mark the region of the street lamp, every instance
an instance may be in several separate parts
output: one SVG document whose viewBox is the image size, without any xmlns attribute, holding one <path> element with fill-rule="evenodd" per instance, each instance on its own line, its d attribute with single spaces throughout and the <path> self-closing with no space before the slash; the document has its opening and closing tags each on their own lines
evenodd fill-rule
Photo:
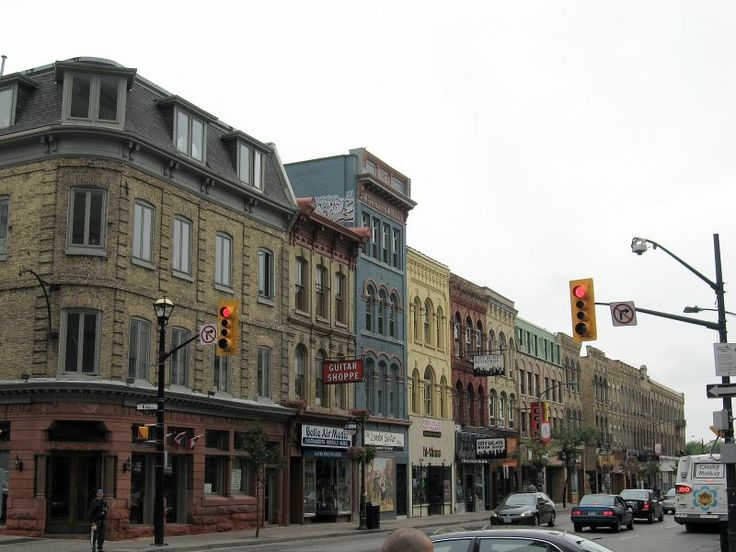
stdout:
<svg viewBox="0 0 736 552">
<path fill-rule="evenodd" d="M 164 469 L 165 459 L 164 436 L 164 407 L 165 375 L 164 363 L 167 356 L 165 348 L 165 329 L 174 308 L 173 302 L 167 298 L 159 298 L 153 305 L 158 323 L 159 331 L 158 374 L 157 403 L 156 438 L 157 461 L 155 467 L 154 531 L 154 546 L 164 546 Z"/>
<path fill-rule="evenodd" d="M 709 311 L 718 312 L 718 309 L 707 308 L 703 308 L 696 306 L 686 306 L 683 310 L 684 313 L 698 313 L 702 311 Z M 723 311 L 727 314 L 731 315 L 736 316 L 736 313 L 728 311 Z"/>
<path fill-rule="evenodd" d="M 365 432 L 363 419 L 357 419 L 348 421 L 343 428 L 352 438 L 359 430 L 361 446 L 364 450 L 360 458 L 360 471 L 359 475 L 360 479 L 359 520 L 359 530 L 363 530 L 368 529 L 367 524 L 367 517 L 366 513 L 367 499 L 365 489 Z"/>
<path fill-rule="evenodd" d="M 706 283 L 714 292 L 716 296 L 718 319 L 716 324 L 709 323 L 706 327 L 719 331 L 719 343 L 727 343 L 727 336 L 724 283 L 722 273 L 719 234 L 713 234 L 715 265 L 715 281 L 705 276 L 683 260 L 659 244 L 646 238 L 634 237 L 631 243 L 631 248 L 633 253 L 640 255 L 647 251 L 649 244 L 654 249 L 659 248 Z M 727 552 L 736 552 L 736 463 L 726 463 L 726 482 L 728 530 Z M 727 411 L 728 419 L 731 420 L 732 412 L 732 404 L 731 397 L 723 397 L 723 408 Z M 729 420 L 729 426 L 725 433 L 725 444 L 733 443 L 734 434 L 732 425 Z M 722 376 L 722 384 L 730 384 L 730 377 Z M 702 322 L 683 319 L 684 322 L 707 324 Z"/>
</svg>

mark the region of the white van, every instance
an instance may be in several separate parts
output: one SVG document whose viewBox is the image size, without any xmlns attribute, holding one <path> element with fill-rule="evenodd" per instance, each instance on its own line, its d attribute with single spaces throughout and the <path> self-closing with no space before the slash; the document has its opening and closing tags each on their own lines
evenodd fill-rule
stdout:
<svg viewBox="0 0 736 552">
<path fill-rule="evenodd" d="M 675 521 L 685 526 L 687 531 L 696 525 L 711 524 L 717 524 L 719 520 L 727 520 L 726 471 L 719 454 L 700 454 L 681 457 L 678 464 L 675 487 L 676 497 Z"/>
</svg>

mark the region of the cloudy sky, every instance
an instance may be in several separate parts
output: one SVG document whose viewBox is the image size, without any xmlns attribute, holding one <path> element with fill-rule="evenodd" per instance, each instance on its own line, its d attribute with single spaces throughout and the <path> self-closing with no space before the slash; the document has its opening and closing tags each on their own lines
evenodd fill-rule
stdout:
<svg viewBox="0 0 736 552">
<path fill-rule="evenodd" d="M 593 276 L 598 302 L 633 300 L 637 306 L 680 314 L 685 304 L 716 308 L 713 290 L 659 249 L 636 257 L 629 248 L 633 235 L 657 241 L 714 280 L 713 233 L 719 233 L 727 291 L 736 260 L 736 154 L 736 70 L 736 4 L 718 1 L 462 1 L 286 1 L 130 2 L 113 7 L 101 2 L 16 1 L 2 4 L 0 54 L 7 55 L 6 74 L 81 55 L 111 58 L 261 140 L 276 142 L 284 162 L 347 153 L 350 148 L 365 147 L 411 178 L 417 207 L 409 216 L 408 243 L 452 268 L 453 272 L 513 299 L 521 317 L 554 332 L 571 332 L 567 291 L 569 279 Z M 633 366 L 646 364 L 652 377 L 686 395 L 687 438 L 711 438 L 708 426 L 721 401 L 705 399 L 705 384 L 716 382 L 712 344 L 719 338 L 712 330 L 640 314 L 636 328 L 613 328 L 607 307 L 598 307 L 598 349 Z M 715 320 L 715 312 L 695 315 Z M 728 295 L 725 307 L 736 311 Z"/>
</svg>

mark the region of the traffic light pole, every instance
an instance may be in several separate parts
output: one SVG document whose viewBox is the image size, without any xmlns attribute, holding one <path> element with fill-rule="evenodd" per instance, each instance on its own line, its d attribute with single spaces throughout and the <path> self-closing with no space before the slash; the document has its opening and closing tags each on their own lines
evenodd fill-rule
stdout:
<svg viewBox="0 0 736 552">
<path fill-rule="evenodd" d="M 718 322 L 714 323 L 646 309 L 634 308 L 638 312 L 703 326 L 718 331 L 720 343 L 727 343 L 727 335 L 724 282 L 723 283 L 719 235 L 713 234 L 716 280 L 712 281 L 683 260 L 656 242 L 647 239 L 639 238 L 632 239 L 632 252 L 642 254 L 646 249 L 646 243 L 651 244 L 655 250 L 659 248 L 709 285 L 716 294 L 718 318 Z M 727 547 L 720 552 L 736 552 L 736 463 L 725 463 L 726 471 L 726 487 L 727 503 L 728 531 Z M 728 422 L 728 428 L 725 432 L 725 442 L 727 446 L 734 442 L 734 435 L 732 419 L 732 401 L 730 397 L 723 397 L 723 409 L 727 410 Z M 722 384 L 730 384 L 730 377 L 722 376 Z"/>
<path fill-rule="evenodd" d="M 165 322 L 159 321 L 158 377 L 156 439 L 155 488 L 154 515 L 154 546 L 164 546 L 164 469 L 165 457 L 164 428 L 165 378 L 164 365 L 166 357 L 165 344 Z"/>
</svg>

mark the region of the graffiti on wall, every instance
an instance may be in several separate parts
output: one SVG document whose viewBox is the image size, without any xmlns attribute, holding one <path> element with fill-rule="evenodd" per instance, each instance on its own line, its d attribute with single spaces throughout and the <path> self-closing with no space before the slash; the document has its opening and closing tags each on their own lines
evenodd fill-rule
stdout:
<svg viewBox="0 0 736 552">
<path fill-rule="evenodd" d="M 372 464 L 366 466 L 367 473 L 366 480 L 366 489 L 369 501 L 375 504 L 380 504 L 380 512 L 395 511 L 395 494 L 396 490 L 395 479 L 395 458 L 382 458 L 378 457 L 373 460 Z"/>
<path fill-rule="evenodd" d="M 352 223 L 354 220 L 354 212 L 355 204 L 353 192 L 349 191 L 344 197 L 336 195 L 319 196 L 315 198 L 316 208 L 317 213 L 339 223 Z"/>
</svg>

